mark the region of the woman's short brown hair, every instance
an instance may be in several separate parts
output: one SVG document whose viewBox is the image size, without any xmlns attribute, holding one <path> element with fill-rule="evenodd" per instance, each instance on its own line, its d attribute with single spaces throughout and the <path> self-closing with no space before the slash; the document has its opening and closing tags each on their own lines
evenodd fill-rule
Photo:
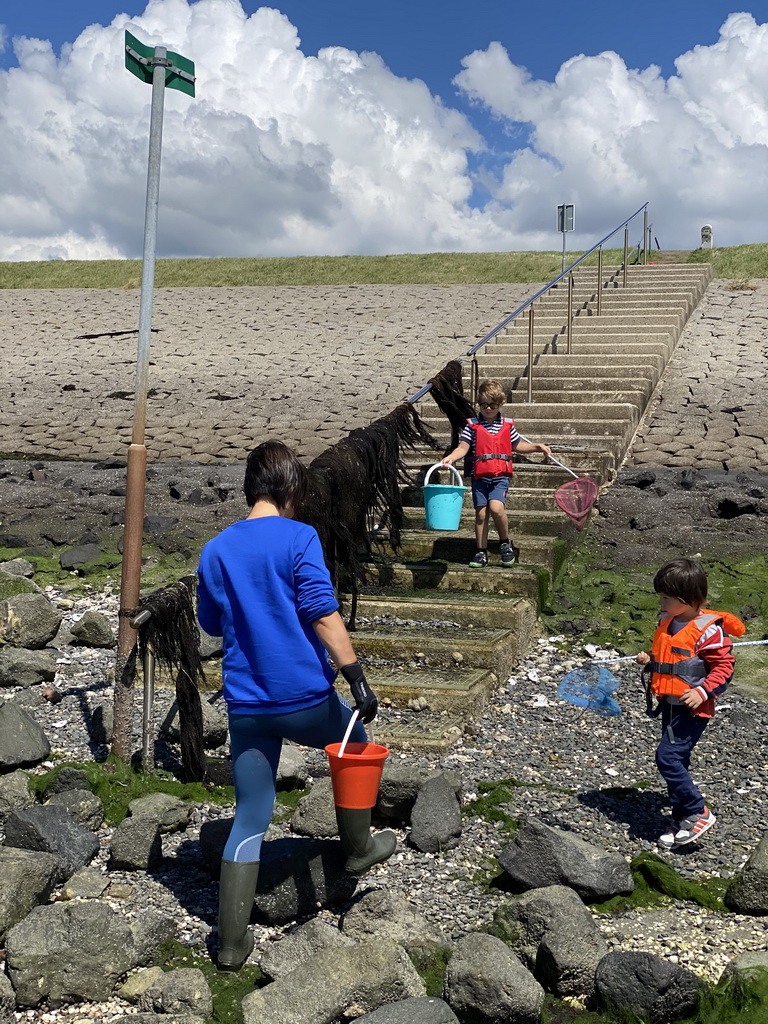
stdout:
<svg viewBox="0 0 768 1024">
<path fill-rule="evenodd" d="M 701 607 L 707 599 L 708 587 L 706 574 L 699 564 L 690 559 L 680 558 L 665 563 L 655 575 L 653 583 L 655 591 L 677 599 L 695 607 Z"/>
<path fill-rule="evenodd" d="M 300 504 L 306 490 L 306 472 L 295 453 L 281 441 L 265 441 L 250 452 L 248 457 L 243 488 L 248 506 L 252 507 L 261 496 L 272 500 L 282 510 L 290 504 L 295 510 Z"/>
</svg>

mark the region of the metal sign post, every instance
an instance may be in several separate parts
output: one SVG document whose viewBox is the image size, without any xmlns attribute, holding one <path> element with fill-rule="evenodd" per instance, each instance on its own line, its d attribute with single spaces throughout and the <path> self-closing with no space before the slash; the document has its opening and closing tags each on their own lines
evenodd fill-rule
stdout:
<svg viewBox="0 0 768 1024">
<path fill-rule="evenodd" d="M 135 679 L 136 634 L 130 620 L 137 614 L 139 603 L 147 454 L 145 435 L 148 375 L 157 228 L 164 100 L 165 87 L 175 88 L 191 96 L 195 95 L 194 63 L 162 46 L 147 47 L 126 31 L 125 36 L 125 66 L 132 74 L 152 86 L 148 166 L 135 392 L 135 402 L 131 444 L 128 450 L 120 601 L 114 699 L 113 753 L 125 761 L 131 756 L 133 708 L 132 691 Z"/>
<path fill-rule="evenodd" d="M 566 232 L 574 230 L 574 204 L 564 204 L 557 207 L 557 228 L 563 235 L 561 272 L 564 272 L 566 264 Z"/>
</svg>

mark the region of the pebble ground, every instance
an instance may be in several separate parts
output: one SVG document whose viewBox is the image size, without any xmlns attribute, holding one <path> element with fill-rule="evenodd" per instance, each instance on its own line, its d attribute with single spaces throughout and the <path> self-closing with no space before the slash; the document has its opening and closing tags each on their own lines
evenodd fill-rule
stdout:
<svg viewBox="0 0 768 1024">
<path fill-rule="evenodd" d="M 268 429 L 312 456 L 362 421 L 386 413 L 537 288 L 490 286 L 483 288 L 406 288 L 170 290 L 158 292 L 148 435 L 156 459 L 235 462 Z M 453 938 L 487 921 L 506 894 L 478 886 L 475 876 L 507 841 L 500 827 L 470 812 L 480 782 L 511 777 L 519 781 L 507 810 L 513 819 L 533 815 L 628 857 L 654 848 L 666 810 L 652 760 L 657 726 L 645 718 L 634 667 L 617 668 L 623 714 L 607 720 L 582 713 L 557 698 L 556 685 L 583 652 L 563 652 L 564 642 L 542 638 L 461 743 L 442 757 L 393 756 L 460 772 L 470 809 L 459 848 L 439 857 L 417 853 L 403 842 L 389 864 L 375 868 L 366 881 L 400 890 Z M 139 296 L 130 292 L 0 292 L 0 357 L 9 371 L 0 382 L 0 424 L 4 451 L 35 457 L 54 454 L 87 460 L 123 453 L 129 436 L 135 336 L 106 334 L 134 330 Z M 628 462 L 640 465 L 765 469 L 768 464 L 763 392 L 768 358 L 764 342 L 768 281 L 746 291 L 716 280 L 692 316 L 636 437 Z M 733 876 L 765 832 L 768 707 L 733 692 L 696 750 L 695 776 L 719 818 L 702 842 L 667 856 L 684 877 Z M 610 948 L 657 951 L 714 982 L 728 959 L 742 951 L 767 948 L 765 920 L 716 914 L 673 901 L 663 910 L 597 919 Z M 197 867 L 193 843 L 201 822 L 223 811 L 203 806 L 186 834 L 166 838 L 164 869 L 154 876 L 138 872 L 114 880 L 126 884 L 111 897 L 129 914 L 153 904 L 174 914 L 182 941 L 204 941 L 215 919 L 216 886 Z M 82 705 L 109 699 L 112 655 L 80 650 L 61 665 L 56 683 L 65 695 L 61 704 L 31 707 L 57 750 L 88 757 Z M 129 1008 L 118 1001 L 19 1014 L 17 1019 L 36 1024 L 113 1020 Z M 70 618 L 94 607 L 116 617 L 116 594 L 95 593 L 74 603 Z M 281 931 L 256 927 L 257 952 Z M 315 776 L 325 772 L 322 756 L 309 754 Z M 647 783 L 630 798 L 621 790 Z"/>
</svg>

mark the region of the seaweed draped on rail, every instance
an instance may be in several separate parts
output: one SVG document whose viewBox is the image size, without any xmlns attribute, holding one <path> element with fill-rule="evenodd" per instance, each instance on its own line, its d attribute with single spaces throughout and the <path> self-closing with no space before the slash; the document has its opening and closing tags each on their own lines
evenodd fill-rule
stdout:
<svg viewBox="0 0 768 1024">
<path fill-rule="evenodd" d="M 403 521 L 403 508 L 399 485 L 407 481 L 400 447 L 414 448 L 424 444 L 437 451 L 441 446 L 426 430 L 412 405 L 403 403 L 390 413 L 365 427 L 358 428 L 314 459 L 308 469 L 308 488 L 297 517 L 317 529 L 334 584 L 337 588 L 348 587 L 352 596 L 350 627 L 354 628 L 357 599 L 364 561 L 372 555 L 371 530 L 387 528 L 392 551 L 398 551 Z"/>
<path fill-rule="evenodd" d="M 178 709 L 181 753 L 181 777 L 184 782 L 201 781 L 205 774 L 205 762 L 201 700 L 198 687 L 205 682 L 200 652 L 200 635 L 197 625 L 193 600 L 194 576 L 188 576 L 155 591 L 142 598 L 139 611 L 149 610 L 152 616 L 138 628 L 138 642 L 142 658 L 149 649 L 158 664 L 174 674 Z"/>
<path fill-rule="evenodd" d="M 458 360 L 452 360 L 437 374 L 429 382 L 431 386 L 430 394 L 440 410 L 448 419 L 451 427 L 451 443 L 448 451 L 452 450 L 458 445 L 459 435 L 467 420 L 476 414 L 471 403 L 465 398 L 463 390 L 462 365 Z"/>
</svg>

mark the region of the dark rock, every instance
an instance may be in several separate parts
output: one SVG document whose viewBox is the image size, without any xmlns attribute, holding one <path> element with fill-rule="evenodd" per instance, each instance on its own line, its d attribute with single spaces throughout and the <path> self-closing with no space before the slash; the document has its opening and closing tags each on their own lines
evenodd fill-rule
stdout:
<svg viewBox="0 0 768 1024">
<path fill-rule="evenodd" d="M 30 650 L 23 648 L 7 648 L 0 651 L 0 687 L 27 687 L 53 681 L 56 671 L 56 653 L 48 650 Z"/>
<path fill-rule="evenodd" d="M 760 841 L 741 871 L 729 885 L 724 898 L 727 906 L 736 913 L 760 916 L 768 915 L 768 836 L 764 836 Z"/>
<path fill-rule="evenodd" d="M 43 594 L 20 594 L 0 602 L 0 643 L 19 648 L 39 649 L 44 647 L 57 635 L 63 616 Z"/>
<path fill-rule="evenodd" d="M 49 805 L 31 807 L 11 812 L 6 819 L 6 845 L 22 849 L 54 854 L 60 861 L 58 882 L 65 881 L 77 870 L 90 862 L 99 850 L 99 839 L 91 832 L 80 825 L 60 807 Z"/>
<path fill-rule="evenodd" d="M 0 703 L 0 772 L 39 764 L 49 756 L 51 748 L 44 732 L 37 722 L 14 702 Z"/>
<path fill-rule="evenodd" d="M 99 558 L 102 553 L 101 548 L 96 544 L 90 543 L 68 549 L 61 554 L 59 559 L 62 570 L 75 570 L 80 568 L 84 564 L 92 562 Z"/>
<path fill-rule="evenodd" d="M 162 943 L 176 935 L 175 921 L 149 908 L 130 921 L 101 901 L 75 901 L 35 907 L 26 918 L 10 930 L 7 939 L 7 971 L 15 990 L 17 1007 L 34 1008 L 44 1002 L 53 1008 L 75 1001 L 103 1002 L 110 998 L 119 978 L 133 969 L 151 963 Z"/>
<path fill-rule="evenodd" d="M 348 901 L 356 890 L 358 880 L 344 871 L 346 859 L 338 840 L 306 839 L 289 837 L 263 842 L 261 865 L 255 903 L 255 919 L 266 924 L 279 924 L 316 914 L 319 907 L 335 906 Z M 218 877 L 223 849 L 231 829 L 231 818 L 205 822 L 200 828 L 200 843 L 202 855 L 208 869 Z"/>
<path fill-rule="evenodd" d="M 108 618 L 102 613 L 95 611 L 86 611 L 78 621 L 71 626 L 71 633 L 79 644 L 90 647 L 99 648 L 113 648 L 116 642 L 112 627 Z"/>
<path fill-rule="evenodd" d="M 461 806 L 457 797 L 454 784 L 442 774 L 426 781 L 419 791 L 411 815 L 411 831 L 408 837 L 408 843 L 422 852 L 437 853 L 455 848 L 459 844 L 462 831 Z"/>
<path fill-rule="evenodd" d="M 617 952 L 607 954 L 597 966 L 595 982 L 597 992 L 603 1004 L 643 1016 L 653 1024 L 664 1024 L 692 1017 L 697 1011 L 701 994 L 705 987 L 705 983 L 690 971 L 648 952 Z"/>
<path fill-rule="evenodd" d="M 498 860 L 519 892 L 552 885 L 565 885 L 575 890 L 585 902 L 602 901 L 615 895 L 632 893 L 634 885 L 629 865 L 621 855 L 606 851 L 584 841 L 574 834 L 550 827 L 535 819 L 529 819 L 517 834 L 512 845 L 499 854 Z"/>
<path fill-rule="evenodd" d="M 11 928 L 26 917 L 34 907 L 47 901 L 60 874 L 60 859 L 52 853 L 37 852 L 0 845 L 0 943 Z"/>
</svg>

